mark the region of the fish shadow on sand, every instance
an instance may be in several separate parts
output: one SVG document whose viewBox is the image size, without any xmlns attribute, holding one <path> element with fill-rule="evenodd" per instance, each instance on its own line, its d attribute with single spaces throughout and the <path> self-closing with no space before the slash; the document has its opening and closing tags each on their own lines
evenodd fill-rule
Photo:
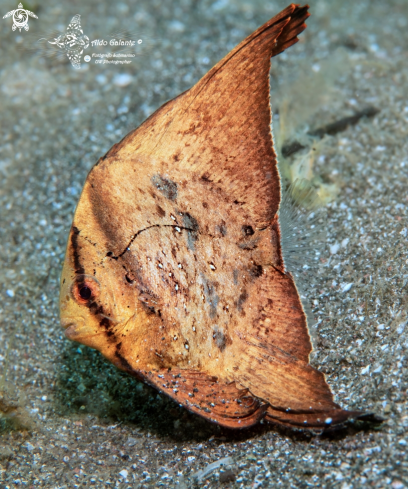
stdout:
<svg viewBox="0 0 408 489">
<path fill-rule="evenodd" d="M 88 416 L 97 417 L 100 424 L 109 424 L 120 423 L 138 428 L 142 431 L 153 433 L 158 437 L 179 441 L 202 441 L 207 440 L 222 441 L 241 441 L 261 435 L 267 432 L 274 432 L 301 442 L 308 442 L 317 436 L 338 440 L 362 431 L 372 430 L 375 426 L 370 420 L 351 422 L 321 434 L 290 429 L 267 423 L 258 425 L 250 429 L 234 430 L 220 427 L 178 406 L 175 402 L 143 383 L 120 371 L 104 359 L 99 352 L 78 344 L 66 343 L 61 353 L 55 393 L 55 408 L 58 414 L 66 417 L 81 418 Z"/>
<path fill-rule="evenodd" d="M 135 426 L 144 431 L 154 433 L 158 436 L 182 440 L 208 439 L 212 436 L 220 436 L 221 428 L 179 407 L 175 402 L 143 383 L 117 369 L 102 357 L 100 353 L 82 345 L 66 343 L 61 354 L 61 366 L 58 373 L 58 380 L 56 386 L 56 411 L 61 415 L 74 417 L 96 416 L 102 424 L 122 423 Z"/>
</svg>

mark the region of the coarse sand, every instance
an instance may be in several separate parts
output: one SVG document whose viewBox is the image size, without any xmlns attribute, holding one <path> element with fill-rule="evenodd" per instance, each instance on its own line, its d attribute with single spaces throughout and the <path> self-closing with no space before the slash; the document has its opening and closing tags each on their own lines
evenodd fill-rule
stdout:
<svg viewBox="0 0 408 489">
<path fill-rule="evenodd" d="M 167 0 L 60 2 L 31 0 L 23 5 L 39 17 L 29 19 L 29 31 L 12 31 L 12 17 L 0 21 L 0 487 L 60 488 L 87 487 L 320 488 L 408 488 L 408 328 L 407 324 L 408 282 L 408 2 L 404 0 L 311 0 L 307 30 L 300 37 L 300 42 L 272 60 L 271 93 L 274 136 L 279 151 L 289 142 L 293 148 L 281 154 L 281 172 L 290 178 L 307 176 L 325 197 L 327 239 L 320 264 L 304 293 L 316 319 L 312 364 L 325 373 L 339 405 L 384 416 L 383 424 L 351 423 L 337 431 L 319 434 L 287 430 L 264 424 L 250 431 L 230 432 L 208 423 L 108 364 L 97 352 L 66 340 L 58 318 L 59 277 L 72 216 L 88 171 L 109 148 L 166 101 L 190 87 L 243 38 L 287 5 L 284 0 Z M 65 56 L 39 57 L 32 49 L 35 38 L 53 39 L 51 31 L 62 31 L 75 14 L 80 14 L 83 31 L 91 40 L 123 35 L 143 40 L 130 64 L 96 64 L 93 58 L 76 71 Z M 339 122 L 369 108 L 377 110 L 342 126 Z M 313 138 L 309 133 L 337 122 L 336 130 Z M 18 7 L 13 0 L 1 4 L 1 16 Z M 109 49 L 90 45 L 83 54 L 106 53 Z"/>
</svg>

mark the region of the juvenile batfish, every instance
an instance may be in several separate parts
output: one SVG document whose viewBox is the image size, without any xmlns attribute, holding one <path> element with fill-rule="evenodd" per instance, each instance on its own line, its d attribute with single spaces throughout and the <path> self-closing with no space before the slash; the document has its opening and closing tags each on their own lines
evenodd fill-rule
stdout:
<svg viewBox="0 0 408 489">
<path fill-rule="evenodd" d="M 223 426 L 238 428 L 251 426 L 263 418 L 272 422 L 303 428 L 325 428 L 361 414 L 343 410 L 335 402 L 323 375 L 308 364 L 311 345 L 306 318 L 292 275 L 286 269 L 282 258 L 278 214 L 281 197 L 280 180 L 270 127 L 269 82 L 270 59 L 298 41 L 297 37 L 305 28 L 308 8 L 292 4 L 244 40 L 189 90 L 165 104 L 101 158 L 90 171 L 77 207 L 69 237 L 61 282 L 61 322 L 67 337 L 96 349 L 119 368 L 154 387 L 191 411 Z"/>
</svg>

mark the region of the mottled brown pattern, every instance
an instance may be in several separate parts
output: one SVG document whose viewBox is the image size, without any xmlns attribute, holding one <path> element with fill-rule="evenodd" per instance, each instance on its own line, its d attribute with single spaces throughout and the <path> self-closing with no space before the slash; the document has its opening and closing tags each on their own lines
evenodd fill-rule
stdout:
<svg viewBox="0 0 408 489">
<path fill-rule="evenodd" d="M 297 36 L 305 27 L 307 9 L 292 4 L 246 39 L 212 69 L 192 88 L 156 111 L 148 120 L 112 148 L 89 173 L 77 208 L 67 250 L 61 287 L 61 318 L 68 337 L 97 349 L 118 367 L 154 386 L 190 410 L 224 426 L 240 428 L 254 424 L 264 417 L 273 422 L 295 426 L 323 428 L 329 424 L 339 423 L 356 414 L 344 411 L 335 403 L 323 375 L 308 364 L 311 345 L 304 312 L 292 276 L 285 271 L 281 253 L 279 221 L 277 215 L 280 199 L 280 183 L 270 129 L 269 82 L 270 58 L 297 41 Z M 98 296 L 83 304 L 69 291 L 79 272 L 98 283 Z"/>
</svg>

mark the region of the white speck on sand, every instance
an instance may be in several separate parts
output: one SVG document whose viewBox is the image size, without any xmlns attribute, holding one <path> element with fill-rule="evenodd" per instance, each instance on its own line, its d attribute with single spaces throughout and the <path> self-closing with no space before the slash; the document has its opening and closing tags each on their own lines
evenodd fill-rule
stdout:
<svg viewBox="0 0 408 489">
<path fill-rule="evenodd" d="M 133 80 L 133 76 L 127 73 L 123 73 L 121 74 L 116 74 L 113 78 L 113 84 L 117 86 L 122 88 L 126 87 L 131 84 Z"/>
</svg>

